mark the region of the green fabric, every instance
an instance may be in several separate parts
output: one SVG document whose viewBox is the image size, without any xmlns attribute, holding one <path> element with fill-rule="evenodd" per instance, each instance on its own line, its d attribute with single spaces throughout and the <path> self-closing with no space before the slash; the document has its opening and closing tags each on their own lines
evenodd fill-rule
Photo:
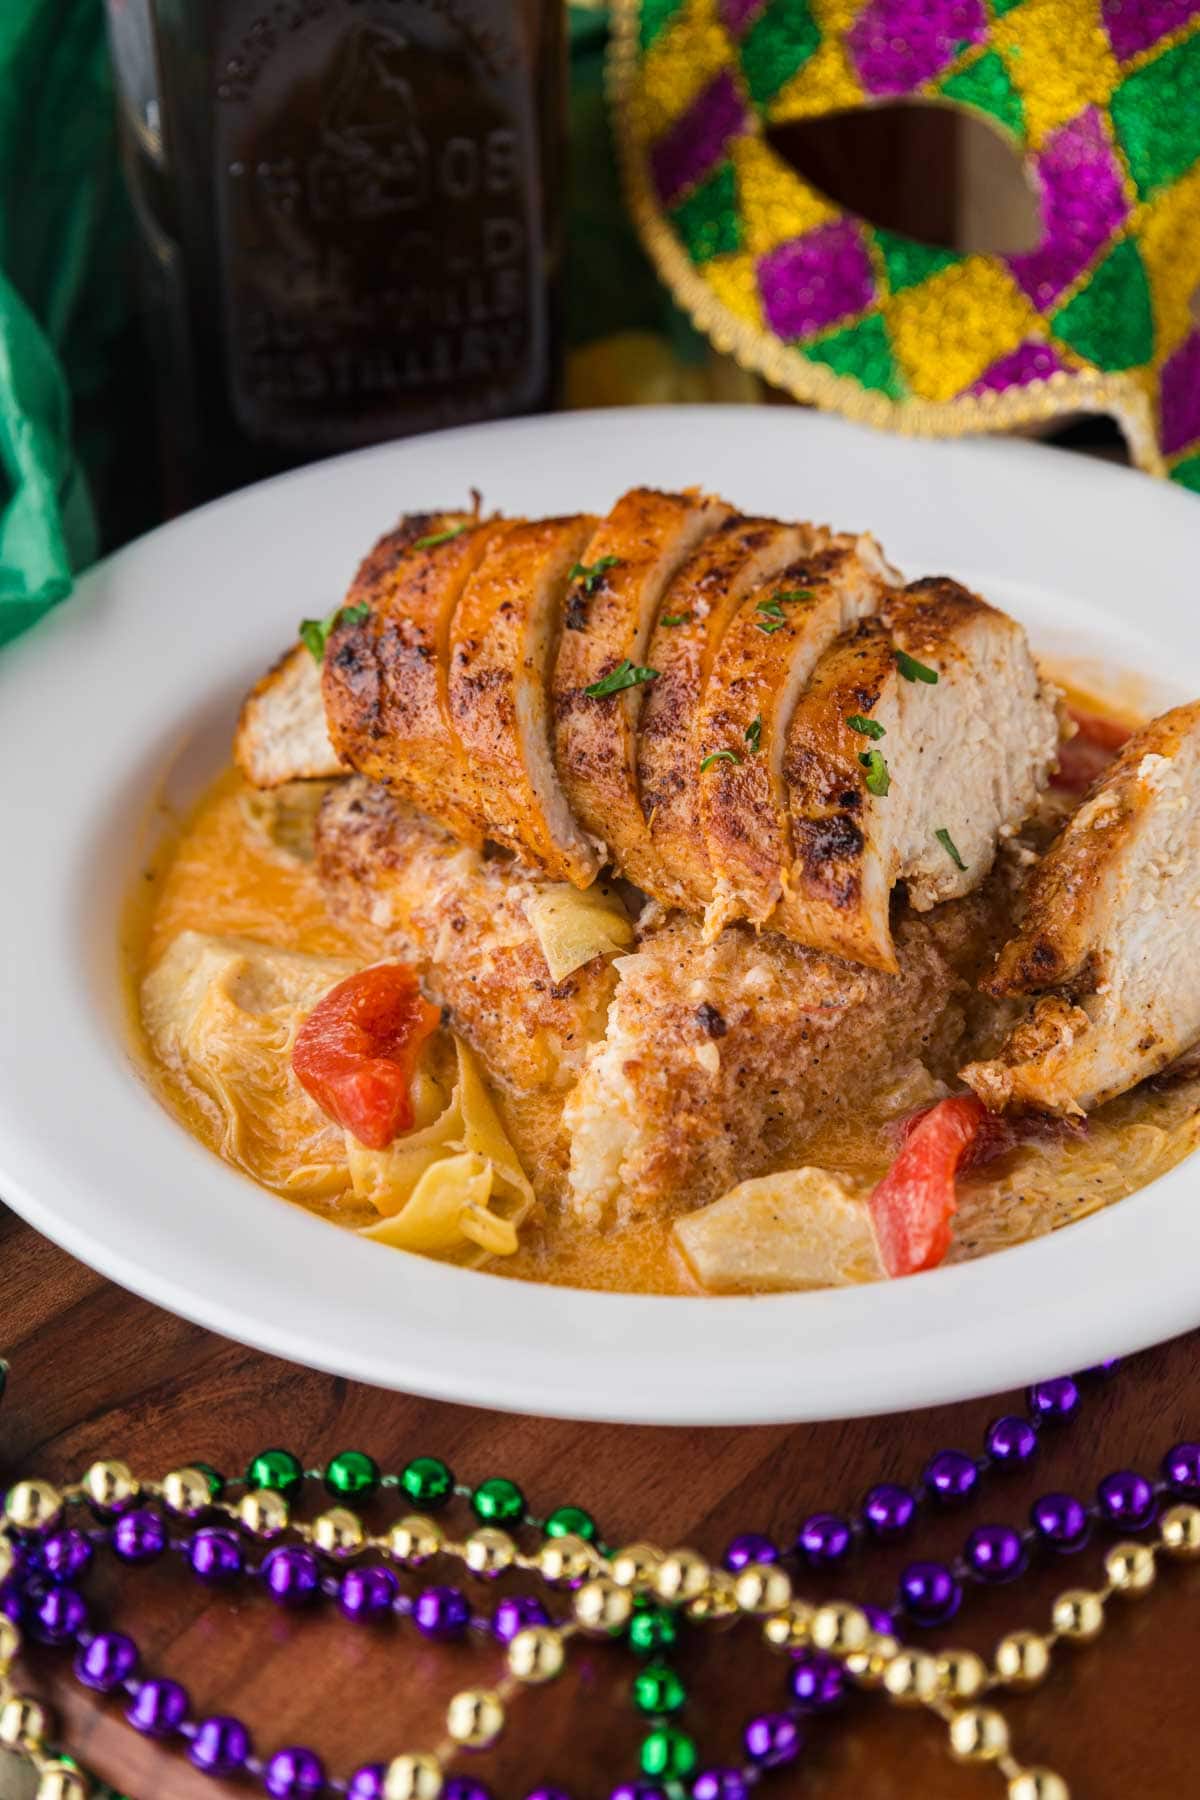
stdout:
<svg viewBox="0 0 1200 1800">
<path fill-rule="evenodd" d="M 70 591 L 72 573 L 96 556 L 97 534 L 78 436 L 71 417 L 84 418 L 106 381 L 114 335 L 123 328 L 129 310 L 122 263 L 127 226 L 115 151 L 113 103 L 102 0 L 4 0 L 0 7 L 0 645 L 14 637 Z M 109 451 L 102 433 L 87 445 L 99 468 Z"/>
</svg>

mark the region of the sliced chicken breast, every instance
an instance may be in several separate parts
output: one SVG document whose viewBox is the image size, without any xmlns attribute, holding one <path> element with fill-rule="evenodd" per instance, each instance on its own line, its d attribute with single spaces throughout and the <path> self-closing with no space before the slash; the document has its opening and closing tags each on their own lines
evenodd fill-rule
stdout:
<svg viewBox="0 0 1200 1800">
<path fill-rule="evenodd" d="M 418 801 L 466 843 L 480 844 L 487 822 L 469 764 L 451 722 L 447 691 L 447 662 L 451 621 L 465 584 L 494 543 L 512 527 L 500 520 L 480 521 L 471 515 L 448 513 L 411 517 L 380 541 L 362 565 L 347 597 L 347 610 L 366 603 L 369 615 L 359 621 L 345 620 L 328 639 L 323 668 L 323 693 L 330 737 L 341 759 L 356 771 L 386 783 L 396 794 Z"/>
<path fill-rule="evenodd" d="M 663 902 L 701 910 L 712 897 L 712 880 L 699 811 L 703 751 L 698 735 L 700 707 L 712 665 L 728 625 L 747 595 L 806 553 L 812 541 L 812 528 L 782 524 L 771 519 L 731 517 L 695 551 L 666 591 L 647 651 L 648 667 L 654 671 L 641 712 L 637 752 L 637 779 L 649 836 L 620 858 L 622 871 L 633 882 Z"/>
<path fill-rule="evenodd" d="M 327 731 L 321 687 L 321 667 L 306 646 L 300 642 L 287 651 L 251 691 L 242 708 L 234 740 L 234 759 L 249 782 L 259 789 L 272 789 L 294 780 L 331 778 L 345 771 Z"/>
<path fill-rule="evenodd" d="M 522 869 L 504 853 L 479 854 L 370 781 L 351 777 L 328 792 L 317 821 L 315 866 L 332 911 L 377 955 L 403 955 L 419 965 L 426 994 L 449 1010 L 449 1021 L 480 1058 L 500 1099 L 507 1124 L 524 1165 L 537 1176 L 539 1193 L 554 1195 L 564 1187 L 569 1144 L 562 1128 L 562 1102 L 583 1068 L 589 1046 L 602 1036 L 616 979 L 610 959 L 598 957 L 557 983 L 551 978 L 529 908 L 555 885 Z"/>
<path fill-rule="evenodd" d="M 969 1064 L 962 1076 L 992 1110 L 1029 1107 L 1072 1116 L 1086 1112 L 1163 1070 L 1200 1038 L 1200 961 L 1195 952 L 1196 921 L 1200 914 L 1200 701 L 1169 711 L 1132 736 L 1032 874 L 1021 931 L 1003 949 L 983 989 L 996 997 L 1036 995 L 1035 1004 L 994 1060 Z"/>
<path fill-rule="evenodd" d="M 451 722 L 468 761 L 489 836 L 554 877 L 586 888 L 600 868 L 602 845 L 579 829 L 560 785 L 552 754 L 548 714 L 548 684 L 561 633 L 569 576 L 595 529 L 596 519 L 586 515 L 515 525 L 498 535 L 468 581 L 453 618 L 449 655 L 448 697 Z"/>
<path fill-rule="evenodd" d="M 743 918 L 762 924 L 781 898 L 783 874 L 792 854 L 783 763 L 788 723 L 818 660 L 843 631 L 878 609 L 889 582 L 898 581 L 872 537 L 836 536 L 822 529 L 815 534 L 814 550 L 744 598 L 717 651 L 697 719 L 696 740 L 704 769 L 699 778 L 701 820 L 714 887 L 705 922 L 710 936 L 732 919 Z"/>
<path fill-rule="evenodd" d="M 707 944 L 696 921 L 676 917 L 616 964 L 619 980 L 603 1041 L 590 1050 L 584 1075 L 568 1098 L 564 1116 L 571 1143 L 569 1204 L 588 1226 L 621 1225 L 701 1207 L 749 1177 L 805 1162 L 805 1144 L 816 1129 L 871 1098 L 916 1056 L 938 1075 L 951 1072 L 962 1037 L 968 986 L 940 941 L 939 920 L 905 919 L 898 931 L 898 976 L 889 976 L 799 948 L 776 936 L 733 925 Z"/>
<path fill-rule="evenodd" d="M 920 912 L 977 887 L 991 869 L 999 840 L 1015 831 L 1032 810 L 1057 753 L 1057 727 L 1053 695 L 1040 681 L 1022 627 L 945 577 L 916 582 L 890 596 L 879 614 L 860 623 L 825 654 L 792 715 L 783 764 L 794 850 L 772 924 L 795 941 L 888 971 L 898 968 L 888 919 L 892 888 L 904 880 L 910 904 Z"/>
<path fill-rule="evenodd" d="M 609 846 L 618 865 L 647 842 L 646 825 L 638 797 L 636 770 L 636 735 L 646 687 L 639 680 L 600 695 L 587 691 L 624 671 L 631 675 L 645 666 L 646 646 L 664 588 L 686 559 L 730 512 L 724 502 L 693 492 L 674 494 L 639 487 L 624 495 L 598 527 L 583 553 L 567 602 L 565 622 L 552 678 L 556 762 L 567 798 L 581 829 Z"/>
</svg>

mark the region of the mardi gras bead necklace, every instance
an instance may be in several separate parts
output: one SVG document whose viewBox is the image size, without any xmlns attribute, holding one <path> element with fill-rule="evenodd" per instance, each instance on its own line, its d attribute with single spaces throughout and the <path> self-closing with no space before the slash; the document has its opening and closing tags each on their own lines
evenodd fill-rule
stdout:
<svg viewBox="0 0 1200 1800">
<path fill-rule="evenodd" d="M 1008 1723 L 987 1696 L 1034 1686 L 1059 1644 L 1090 1644 L 1103 1630 L 1110 1598 L 1143 1595 L 1155 1581 L 1160 1556 L 1200 1555 L 1200 1444 L 1182 1442 L 1168 1451 L 1156 1482 L 1128 1469 L 1105 1477 L 1089 1506 L 1070 1495 L 1046 1494 L 1034 1502 L 1028 1526 L 977 1526 L 954 1563 L 913 1563 L 902 1573 L 896 1610 L 914 1625 L 945 1623 L 958 1610 L 967 1584 L 1017 1579 L 1038 1547 L 1058 1554 L 1081 1547 L 1096 1523 L 1156 1535 L 1115 1543 L 1105 1556 L 1103 1586 L 1065 1590 L 1053 1604 L 1049 1630 L 1007 1632 L 988 1660 L 966 1650 L 925 1651 L 895 1635 L 893 1612 L 837 1601 L 812 1606 L 793 1591 L 793 1569 L 836 1566 L 855 1544 L 883 1543 L 909 1529 L 920 1508 L 964 1500 L 988 1472 L 1029 1462 L 1043 1423 L 1072 1419 L 1080 1405 L 1079 1383 L 1067 1377 L 1029 1390 L 1026 1416 L 1008 1415 L 989 1426 L 982 1458 L 939 1451 L 912 1488 L 879 1483 L 850 1514 L 811 1514 L 787 1555 L 758 1533 L 739 1534 L 716 1569 L 695 1551 L 636 1544 L 609 1550 L 586 1511 L 568 1505 L 537 1521 L 516 1484 L 498 1476 L 465 1488 L 440 1459 L 420 1457 L 387 1476 L 363 1452 L 347 1451 L 320 1470 L 307 1470 L 286 1450 L 261 1452 L 237 1483 L 198 1463 L 141 1484 L 122 1461 L 104 1458 L 62 1491 L 38 1479 L 17 1482 L 6 1495 L 0 1545 L 0 1746 L 25 1755 L 39 1771 L 39 1800 L 79 1800 L 100 1793 L 71 1759 L 49 1751 L 45 1710 L 12 1684 L 24 1633 L 74 1650 L 77 1678 L 99 1693 L 124 1694 L 130 1724 L 149 1735 L 177 1739 L 203 1773 L 251 1775 L 272 1797 L 346 1795 L 351 1800 L 491 1800 L 484 1784 L 447 1769 L 460 1752 L 493 1744 L 504 1730 L 507 1708 L 525 1688 L 556 1679 L 573 1639 L 623 1639 L 644 1661 L 633 1679 L 633 1704 L 651 1725 L 641 1748 L 641 1778 L 617 1784 L 609 1800 L 742 1800 L 767 1772 L 796 1762 L 811 1721 L 839 1706 L 852 1688 L 879 1689 L 896 1704 L 923 1706 L 944 1723 L 952 1756 L 996 1765 L 1011 1800 L 1064 1800 L 1068 1789 L 1056 1773 L 1020 1764 L 1011 1751 Z M 232 1716 L 195 1717 L 181 1684 L 141 1673 L 138 1649 L 127 1633 L 95 1628 L 78 1585 L 101 1548 L 133 1567 L 174 1551 L 203 1582 L 254 1581 L 283 1606 L 329 1600 L 352 1620 L 402 1617 L 429 1639 L 473 1635 L 503 1647 L 506 1670 L 494 1686 L 465 1689 L 451 1698 L 443 1743 L 330 1778 L 313 1750 L 293 1745 L 256 1757 L 246 1725 Z M 700 1767 L 695 1740 L 676 1723 L 687 1693 L 669 1658 L 680 1629 L 757 1619 L 765 1644 L 788 1655 L 785 1703 L 745 1722 L 740 1767 Z M 474 1606 L 460 1587 L 442 1584 L 404 1592 L 399 1576 L 436 1558 L 458 1561 L 470 1577 L 489 1582 L 515 1568 L 540 1579 L 549 1595 L 504 1595 L 489 1612 Z M 390 1490 L 426 1507 L 374 1533 L 345 1502 Z M 306 1482 L 322 1482 L 335 1502 L 310 1521 L 293 1516 L 293 1502 Z M 475 1524 L 457 1537 L 430 1515 L 456 1499 L 469 1503 Z M 568 1800 L 559 1790 L 541 1787 L 526 1800 Z M 541 1541 L 526 1550 L 514 1533 L 537 1530 Z"/>
</svg>

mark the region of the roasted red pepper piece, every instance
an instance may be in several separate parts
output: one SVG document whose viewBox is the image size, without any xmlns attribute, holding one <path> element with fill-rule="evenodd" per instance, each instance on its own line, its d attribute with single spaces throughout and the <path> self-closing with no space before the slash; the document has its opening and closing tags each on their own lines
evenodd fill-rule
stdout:
<svg viewBox="0 0 1200 1800">
<path fill-rule="evenodd" d="M 422 1047 L 439 1022 L 439 1011 L 422 997 L 414 970 L 402 964 L 379 964 L 348 977 L 323 997 L 301 1026 L 292 1051 L 292 1066 L 297 1078 L 319 1107 L 367 1148 L 383 1149 L 413 1124 L 411 1081 Z"/>
<path fill-rule="evenodd" d="M 957 1207 L 955 1177 L 984 1128 L 989 1115 L 980 1100 L 971 1094 L 945 1098 L 915 1120 L 890 1170 L 874 1189 L 869 1202 L 875 1235 L 887 1275 L 905 1275 L 936 1266 L 944 1257 L 951 1241 L 950 1221 Z"/>
</svg>

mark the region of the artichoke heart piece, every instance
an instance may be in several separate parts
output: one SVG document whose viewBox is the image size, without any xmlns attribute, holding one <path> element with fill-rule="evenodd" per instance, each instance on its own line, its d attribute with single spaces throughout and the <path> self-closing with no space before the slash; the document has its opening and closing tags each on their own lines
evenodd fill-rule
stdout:
<svg viewBox="0 0 1200 1800">
<path fill-rule="evenodd" d="M 360 1235 L 390 1246 L 473 1264 L 488 1256 L 513 1254 L 518 1247 L 517 1231 L 534 1203 L 533 1191 L 505 1131 L 472 1053 L 456 1038 L 457 1076 L 451 1096 L 436 1110 L 437 1085 L 430 1079 L 413 1093 L 418 1127 L 382 1151 L 369 1150 L 346 1133 L 347 1155 L 354 1192 L 383 1215 L 378 1223 L 362 1229 Z"/>
<path fill-rule="evenodd" d="M 701 1284 L 711 1292 L 782 1291 L 856 1284 L 884 1277 L 865 1200 L 854 1196 L 834 1175 L 818 1167 L 805 1167 L 744 1181 L 714 1203 L 675 1221 L 674 1239 Z"/>
<path fill-rule="evenodd" d="M 551 884 L 527 903 L 525 912 L 540 944 L 552 980 L 557 983 L 598 957 L 615 954 L 630 948 L 634 940 L 634 928 L 616 891 L 606 883 L 597 883 L 583 892 L 567 884 Z"/>
</svg>

